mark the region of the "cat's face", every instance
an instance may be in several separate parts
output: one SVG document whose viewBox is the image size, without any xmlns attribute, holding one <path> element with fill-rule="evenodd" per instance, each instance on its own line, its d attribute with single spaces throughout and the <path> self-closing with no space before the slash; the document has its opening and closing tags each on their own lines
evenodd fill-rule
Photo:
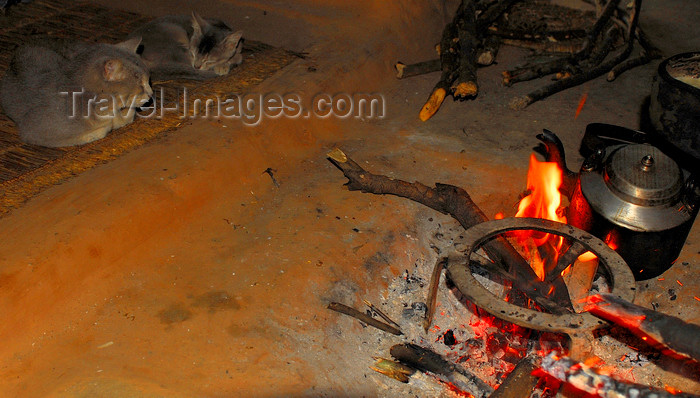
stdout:
<svg viewBox="0 0 700 398">
<path fill-rule="evenodd" d="M 109 57 L 103 61 L 102 74 L 106 92 L 108 92 L 116 95 L 118 99 L 123 99 L 120 108 L 135 107 L 140 107 L 149 101 L 153 93 L 152 89 L 149 82 L 149 74 L 147 69 L 136 54 L 136 49 L 140 42 L 140 38 L 136 38 L 116 45 L 119 50 L 126 53 L 121 56 Z"/>
<path fill-rule="evenodd" d="M 137 108 L 142 106 L 149 101 L 153 93 L 149 83 L 149 74 L 147 69 L 135 52 L 140 42 L 140 37 L 117 45 L 99 45 L 94 57 L 85 88 L 96 95 L 96 104 L 92 110 L 98 118 L 112 118 L 117 111 Z"/>
<path fill-rule="evenodd" d="M 226 27 L 211 24 L 193 12 L 192 21 L 193 33 L 190 39 L 190 54 L 192 62 L 192 67 L 197 70 L 211 70 L 220 75 L 227 74 L 232 66 L 240 64 L 242 60 L 241 52 L 243 43 L 242 36 L 242 31 L 232 32 Z"/>
</svg>

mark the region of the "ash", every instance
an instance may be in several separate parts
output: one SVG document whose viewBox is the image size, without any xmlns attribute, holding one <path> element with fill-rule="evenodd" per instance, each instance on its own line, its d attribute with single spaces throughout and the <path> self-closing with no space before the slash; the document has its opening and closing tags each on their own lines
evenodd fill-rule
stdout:
<svg viewBox="0 0 700 398">
<path fill-rule="evenodd" d="M 452 250 L 460 239 L 461 227 L 457 224 L 444 223 L 419 232 L 418 236 L 425 236 L 426 249 L 413 264 L 391 280 L 382 305 L 400 326 L 404 334 L 403 342 L 417 344 L 442 355 L 445 359 L 475 375 L 496 389 L 524 356 L 531 355 L 542 358 L 552 351 L 567 353 L 568 337 L 563 334 L 539 332 L 499 320 L 463 298 L 457 290 L 452 288 L 445 272 L 441 272 L 434 319 L 431 327 L 427 332 L 421 327 L 427 308 L 426 303 L 431 274 L 436 262 Z M 639 339 L 618 326 L 593 332 L 593 354 L 606 372 L 616 379 L 661 388 L 667 385 L 663 380 L 669 380 L 669 373 L 660 369 L 669 367 L 667 359 L 658 351 L 642 343 Z M 378 374 L 374 379 L 383 386 L 388 396 L 400 395 L 445 397 L 457 396 L 432 376 L 416 372 L 407 385 Z M 473 269 L 475 276 L 484 286 L 501 299 L 505 299 L 510 292 L 508 284 L 487 276 L 486 272 Z M 598 273 L 591 290 L 595 292 L 610 292 L 609 279 Z M 554 394 L 541 383 L 531 396 L 550 397 Z M 397 343 L 394 339 L 392 344 L 377 348 L 387 359 L 390 346 Z M 684 374 L 690 371 L 670 369 L 674 373 Z M 472 391 L 477 397 L 480 392 Z"/>
<path fill-rule="evenodd" d="M 525 355 L 555 350 L 560 351 L 566 342 L 562 335 L 538 332 L 506 322 L 492 316 L 462 297 L 458 290 L 452 288 L 445 272 L 441 273 L 434 320 L 427 334 L 421 324 L 427 310 L 426 302 L 431 273 L 436 261 L 450 250 L 459 239 L 460 225 L 455 225 L 447 228 L 440 226 L 439 232 L 433 233 L 430 246 L 435 255 L 417 260 L 411 269 L 406 269 L 390 283 L 386 297 L 386 308 L 401 308 L 400 319 L 395 319 L 400 325 L 406 341 L 426 347 L 441 355 L 447 360 L 475 375 L 495 389 Z M 474 269 L 475 276 L 484 286 L 501 299 L 505 299 L 510 291 L 508 284 L 490 277 L 487 271 Z M 414 374 L 409 383 L 413 383 Z M 393 310 L 394 315 L 400 311 Z"/>
</svg>

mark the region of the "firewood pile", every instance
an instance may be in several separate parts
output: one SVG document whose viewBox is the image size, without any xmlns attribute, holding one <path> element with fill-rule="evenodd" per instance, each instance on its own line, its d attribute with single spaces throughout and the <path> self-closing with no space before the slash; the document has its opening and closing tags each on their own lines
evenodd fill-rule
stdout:
<svg viewBox="0 0 700 398">
<path fill-rule="evenodd" d="M 440 70 L 440 77 L 418 115 L 424 122 L 435 114 L 447 96 L 451 95 L 456 100 L 472 99 L 478 95 L 477 68 L 494 64 L 500 44 L 512 45 L 531 49 L 540 54 L 550 55 L 545 62 L 533 62 L 502 73 L 502 83 L 506 86 L 551 75 L 555 81 L 510 102 L 509 106 L 516 111 L 554 94 L 606 74 L 609 82 L 625 71 L 660 57 L 660 51 L 653 46 L 638 24 L 642 0 L 633 0 L 629 3 L 618 0 L 583 0 L 592 10 L 582 11 L 552 4 L 545 0 L 462 0 L 452 20 L 444 28 L 440 42 L 436 47 L 439 59 L 408 65 L 400 62 L 396 64 L 397 78 L 403 78 Z"/>
</svg>

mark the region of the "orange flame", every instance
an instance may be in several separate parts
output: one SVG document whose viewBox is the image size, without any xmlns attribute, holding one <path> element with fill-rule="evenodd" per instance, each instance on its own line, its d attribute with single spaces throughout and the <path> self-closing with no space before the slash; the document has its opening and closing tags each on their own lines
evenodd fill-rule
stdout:
<svg viewBox="0 0 700 398">
<path fill-rule="evenodd" d="M 619 247 L 611 230 L 605 237 L 604 242 L 613 250 L 615 250 Z M 578 261 L 584 262 L 593 260 L 598 259 L 596 255 L 589 251 L 587 251 L 578 257 Z"/>
<path fill-rule="evenodd" d="M 531 154 L 527 179 L 527 189 L 531 193 L 520 201 L 516 217 L 529 217 L 546 219 L 566 223 L 566 217 L 560 215 L 561 195 L 559 191 L 562 181 L 562 171 L 555 162 L 539 162 L 535 155 Z M 516 233 L 520 246 L 532 248 L 527 256 L 531 266 L 540 280 L 545 280 L 545 264 L 537 248 L 548 244 L 552 250 L 551 260 L 555 263 L 558 257 L 558 252 L 562 245 L 563 238 L 544 233 Z M 535 244 L 535 249 L 529 244 L 530 240 Z"/>
</svg>

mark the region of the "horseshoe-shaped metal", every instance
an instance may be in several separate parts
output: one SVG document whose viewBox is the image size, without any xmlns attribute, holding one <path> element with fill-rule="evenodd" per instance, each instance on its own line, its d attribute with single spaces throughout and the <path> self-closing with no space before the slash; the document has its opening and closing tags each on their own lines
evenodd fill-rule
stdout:
<svg viewBox="0 0 700 398">
<path fill-rule="evenodd" d="M 601 240 L 586 232 L 570 225 L 537 218 L 507 218 L 482 223 L 470 228 L 463 235 L 466 247 L 465 252 L 467 259 L 483 243 L 493 237 L 514 230 L 534 230 L 566 237 L 580 243 L 587 249 L 598 256 L 599 262 L 608 272 L 612 285 L 612 293 L 627 301 L 633 301 L 636 287 L 633 274 L 623 259 Z M 492 315 L 521 326 L 537 330 L 573 334 L 596 329 L 607 325 L 606 322 L 588 313 L 579 313 L 555 315 L 524 308 L 505 301 L 497 297 L 474 278 L 469 266 L 451 262 L 447 267 L 448 274 L 460 292 L 476 305 Z"/>
</svg>

